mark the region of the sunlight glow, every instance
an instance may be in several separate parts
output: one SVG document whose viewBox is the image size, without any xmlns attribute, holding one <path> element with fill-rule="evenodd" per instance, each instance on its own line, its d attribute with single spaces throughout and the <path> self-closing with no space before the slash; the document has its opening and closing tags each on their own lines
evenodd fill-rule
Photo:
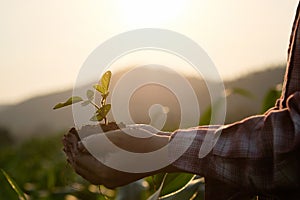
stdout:
<svg viewBox="0 0 300 200">
<path fill-rule="evenodd" d="M 46 94 L 71 88 L 75 81 L 79 70 L 90 53 L 98 46 L 111 37 L 134 29 L 145 28 L 156 28 L 167 29 L 185 35 L 200 45 L 212 59 L 224 79 L 231 79 L 251 71 L 262 69 L 270 65 L 285 62 L 290 35 L 295 13 L 299 0 L 280 1 L 268 0 L 229 0 L 225 1 L 199 0 L 101 0 L 83 1 L 79 0 L 53 1 L 41 1 L 33 0 L 29 1 L 11 0 L 9 1 L 0 1 L 0 23 L 1 27 L 0 36 L 0 72 L 2 76 L 0 80 L 0 110 L 2 104 L 14 104 L 38 95 Z M 130 66 L 151 63 L 166 65 L 176 68 L 192 68 L 174 56 L 162 55 L 154 55 L 148 52 L 137 52 L 120 60 L 118 67 Z M 24 83 L 21 88 L 15 86 L 20 83 Z"/>
<path fill-rule="evenodd" d="M 184 0 L 179 0 L 175 1 L 171 0 L 153 0 L 149 1 L 143 0 L 131 0 L 129 1 L 119 0 L 119 3 L 118 3 L 120 11 L 120 15 L 126 24 L 128 24 L 131 26 L 145 26 L 143 27 L 152 26 L 159 26 L 176 19 L 180 13 L 184 10 L 184 6 L 186 5 Z"/>
</svg>

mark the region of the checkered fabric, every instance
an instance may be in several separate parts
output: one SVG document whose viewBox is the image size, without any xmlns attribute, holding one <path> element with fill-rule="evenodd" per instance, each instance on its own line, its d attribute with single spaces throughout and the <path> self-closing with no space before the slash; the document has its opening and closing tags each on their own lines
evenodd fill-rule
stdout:
<svg viewBox="0 0 300 200">
<path fill-rule="evenodd" d="M 184 130 L 178 130 L 172 134 L 169 152 L 170 160 L 176 160 L 172 165 L 179 169 L 204 176 L 206 180 L 206 200 L 243 199 L 250 199 L 257 195 L 259 199 L 300 199 L 300 42 L 299 19 L 299 5 L 297 12 L 292 32 L 288 54 L 287 70 L 284 83 L 282 95 L 277 104 L 274 108 L 263 115 L 254 116 L 232 124 L 223 126 L 215 126 L 211 127 L 205 126 Z M 216 142 L 213 148 L 206 157 L 199 158 L 199 153 L 201 145 L 208 145 L 213 144 Z M 208 134 L 212 134 L 210 144 L 203 144 L 204 138 Z M 197 134 L 188 148 L 186 146 L 189 140 L 194 137 L 195 129 Z M 176 157 L 184 148 L 188 149 L 178 159 Z M 213 141 L 215 134 L 221 134 L 217 141 Z"/>
</svg>

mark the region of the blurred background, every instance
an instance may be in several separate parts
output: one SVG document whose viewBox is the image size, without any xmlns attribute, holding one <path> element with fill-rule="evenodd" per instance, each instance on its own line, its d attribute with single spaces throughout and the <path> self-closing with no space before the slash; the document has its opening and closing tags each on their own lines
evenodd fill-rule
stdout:
<svg viewBox="0 0 300 200">
<path fill-rule="evenodd" d="M 141 28 L 160 28 L 172 30 L 185 35 L 199 44 L 214 62 L 230 94 L 227 99 L 227 109 L 226 122 L 230 123 L 248 116 L 261 113 L 267 109 L 265 104 L 272 105 L 273 99 L 268 99 L 268 94 L 279 95 L 284 73 L 290 34 L 298 0 L 281 1 L 277 0 L 247 0 L 243 1 L 233 0 L 224 1 L 208 0 L 158 0 L 146 1 L 140 0 L 82 1 L 76 0 L 56 1 L 42 1 L 34 0 L 22 1 L 14 0 L 8 1 L 0 0 L 0 75 L 0 167 L 13 177 L 22 189 L 33 199 L 101 199 L 96 186 L 91 185 L 74 174 L 66 162 L 62 151 L 61 136 L 74 124 L 70 107 L 54 112 L 52 107 L 70 96 L 79 71 L 84 61 L 97 46 L 111 37 L 126 31 Z M 198 77 L 191 67 L 172 56 L 161 53 L 144 51 L 127 55 L 109 66 L 113 73 L 111 90 L 124 72 L 135 66 L 147 64 L 165 64 L 185 76 L 195 90 L 201 108 L 205 111 L 210 107 L 209 95 L 202 79 Z M 155 103 L 160 103 L 171 108 L 164 129 L 172 131 L 177 128 L 180 116 L 179 105 L 170 91 L 156 85 L 150 85 L 137 90 L 132 98 L 130 110 L 136 123 L 148 123 L 150 119 L 147 113 L 149 107 Z M 0 199 L 16 199 L 8 184 L 0 188 Z M 144 198 L 153 192 L 153 186 L 149 181 L 143 185 L 145 193 Z M 117 197 L 117 192 L 104 189 L 111 198 Z M 1 183 L 5 177 L 0 177 Z M 92 79 L 88 84 L 93 83 Z"/>
</svg>

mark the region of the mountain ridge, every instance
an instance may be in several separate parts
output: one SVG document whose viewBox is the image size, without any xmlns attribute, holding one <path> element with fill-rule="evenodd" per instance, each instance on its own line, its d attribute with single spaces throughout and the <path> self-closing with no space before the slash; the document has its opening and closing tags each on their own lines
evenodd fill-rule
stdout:
<svg viewBox="0 0 300 200">
<path fill-rule="evenodd" d="M 43 136 L 51 134 L 58 131 L 65 131 L 70 127 L 74 125 L 71 107 L 65 108 L 53 112 L 52 108 L 56 103 L 61 102 L 68 98 L 72 93 L 72 89 L 68 90 L 32 98 L 14 105 L 4 106 L 0 106 L 0 127 L 6 127 L 17 140 L 22 140 L 37 136 Z M 237 87 L 247 90 L 255 95 L 254 99 L 247 98 L 237 95 L 230 96 L 227 100 L 227 122 L 232 122 L 260 112 L 262 100 L 265 94 L 269 89 L 273 88 L 278 84 L 282 83 L 285 69 L 282 66 L 261 71 L 255 72 L 239 78 L 225 82 L 225 88 L 233 88 Z M 175 111 L 178 110 L 178 105 L 172 96 L 163 96 L 167 93 L 160 88 L 156 88 L 156 97 L 151 96 L 154 86 L 144 90 L 139 91 L 135 94 L 135 98 L 132 100 L 129 108 L 136 123 L 145 123 L 149 122 L 149 117 L 147 113 L 149 105 L 154 102 L 164 102 L 161 104 L 170 104 L 174 105 L 174 112 L 170 112 L 169 119 L 166 123 L 167 128 L 179 128 L 174 126 L 178 121 L 179 114 Z M 206 108 L 209 104 L 209 96 L 205 90 L 205 83 L 197 78 L 189 77 L 188 79 L 195 91 L 202 108 Z M 111 86 L 112 88 L 121 74 L 114 74 Z"/>
</svg>

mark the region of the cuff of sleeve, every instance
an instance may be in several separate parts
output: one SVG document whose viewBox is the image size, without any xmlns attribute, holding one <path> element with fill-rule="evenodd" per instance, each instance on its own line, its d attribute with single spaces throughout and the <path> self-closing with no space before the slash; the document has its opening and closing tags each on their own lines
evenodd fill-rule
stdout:
<svg viewBox="0 0 300 200">
<path fill-rule="evenodd" d="M 172 162 L 172 166 L 184 171 L 197 174 L 202 174 L 201 169 L 201 164 L 204 158 L 200 158 L 199 153 L 200 149 L 205 137 L 208 132 L 217 129 L 217 127 L 198 127 L 184 130 L 179 130 L 172 133 L 168 148 L 168 157 L 171 164 Z"/>
</svg>

